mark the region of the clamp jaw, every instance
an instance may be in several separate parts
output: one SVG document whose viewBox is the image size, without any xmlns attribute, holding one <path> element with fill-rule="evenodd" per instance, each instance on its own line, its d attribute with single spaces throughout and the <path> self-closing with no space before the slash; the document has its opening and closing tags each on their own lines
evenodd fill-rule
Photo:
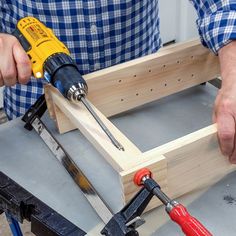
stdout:
<svg viewBox="0 0 236 236">
<path fill-rule="evenodd" d="M 146 222 L 140 218 L 141 215 L 146 208 L 149 203 L 154 195 L 151 190 L 144 188 L 146 187 L 142 187 L 141 189 L 130 201 L 120 212 L 116 213 L 103 229 L 100 233 L 107 236 L 137 236 L 139 235 L 136 229 L 140 226 Z M 143 177 L 147 175 L 151 176 L 151 172 L 146 169 L 142 169 L 136 173 L 134 177 L 134 183 L 139 186 L 142 186 L 141 182 Z"/>
<path fill-rule="evenodd" d="M 151 200 L 154 195 L 144 188 L 142 188 L 132 199 L 121 211 L 115 214 L 112 218 L 106 225 L 101 232 L 102 235 L 111 236 L 137 236 L 139 235 L 135 228 L 137 228 L 144 223 L 146 222 L 140 218 L 141 215 Z"/>
<path fill-rule="evenodd" d="M 172 221 L 179 225 L 186 236 L 213 236 L 197 219 L 190 215 L 185 207 L 174 200 L 170 199 L 161 189 L 160 185 L 152 178 L 152 174 L 150 170 L 146 168 L 143 168 L 136 173 L 133 180 L 135 184 L 143 187 L 130 202 L 119 212 L 113 216 L 113 217 L 104 228 L 101 233 L 107 236 L 139 236 L 138 232 L 135 230 L 138 226 L 137 224 L 140 220 L 140 216 L 143 212 L 154 195 L 166 206 L 166 210 L 170 217 Z"/>
<path fill-rule="evenodd" d="M 43 93 L 38 99 L 28 110 L 22 118 L 22 122 L 23 120 L 25 123 L 24 127 L 28 130 L 31 131 L 33 128 L 32 124 L 34 121 L 36 117 L 41 118 L 47 109 L 46 98 L 45 100 L 45 96 Z"/>
</svg>

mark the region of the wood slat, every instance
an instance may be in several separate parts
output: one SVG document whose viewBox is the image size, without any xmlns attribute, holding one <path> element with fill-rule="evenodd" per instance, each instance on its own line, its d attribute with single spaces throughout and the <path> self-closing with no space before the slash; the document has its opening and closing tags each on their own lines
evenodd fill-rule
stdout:
<svg viewBox="0 0 236 236">
<path fill-rule="evenodd" d="M 168 143 L 143 153 L 143 163 L 134 168 L 124 172 L 120 173 L 125 188 L 124 195 L 124 199 L 128 202 L 132 196 L 136 193 L 138 189 L 133 187 L 132 178 L 137 170 L 144 167 L 148 167 L 154 171 L 154 178 L 161 183 L 160 184 L 170 197 L 175 198 L 195 190 L 214 184 L 227 174 L 235 170 L 236 170 L 236 166 L 229 163 L 228 159 L 221 154 L 218 143 L 217 136 L 217 126 L 214 124 Z M 163 159 L 166 161 L 166 177 L 165 182 L 159 175 L 163 175 L 163 168 L 161 168 Z M 158 200 L 152 203 L 150 208 L 155 207 L 161 204 Z"/>
<path fill-rule="evenodd" d="M 110 140 L 87 109 L 86 109 L 82 103 L 74 104 L 70 102 L 61 95 L 58 90 L 51 86 L 47 88 L 47 92 L 50 92 L 50 96 L 55 104 L 64 114 L 67 118 L 60 121 L 58 119 L 56 123 L 61 123 L 65 122 L 69 119 L 71 123 L 83 133 L 83 134 L 103 156 L 110 165 L 112 165 L 114 169 L 118 171 L 125 170 L 132 167 L 136 163 L 137 157 L 140 157 L 141 151 L 123 134 L 99 111 L 91 104 L 90 104 L 96 112 L 97 114 L 109 130 L 123 147 L 124 147 L 125 151 L 120 151 L 112 144 Z M 59 116 L 56 115 L 57 118 L 62 118 L 62 114 Z M 53 112 L 56 112 L 55 108 Z"/>
<path fill-rule="evenodd" d="M 88 84 L 89 91 L 88 96 L 90 100 L 102 113 L 108 117 L 136 107 L 163 97 L 180 91 L 215 78 L 215 76 L 219 75 L 219 67 L 218 58 L 207 49 L 202 46 L 198 40 L 194 40 L 186 43 L 182 43 L 167 47 L 162 49 L 156 53 L 128 62 L 89 74 L 84 77 Z"/>
</svg>

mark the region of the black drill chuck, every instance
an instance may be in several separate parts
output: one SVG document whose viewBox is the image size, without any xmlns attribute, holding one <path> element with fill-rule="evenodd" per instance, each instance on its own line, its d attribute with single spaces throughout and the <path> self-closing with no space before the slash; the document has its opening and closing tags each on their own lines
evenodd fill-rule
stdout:
<svg viewBox="0 0 236 236">
<path fill-rule="evenodd" d="M 80 101 L 81 97 L 85 97 L 87 94 L 88 90 L 86 82 L 80 74 L 77 66 L 70 56 L 64 53 L 59 53 L 52 55 L 45 61 L 44 66 L 44 71 L 46 71 L 49 75 L 51 79 L 51 83 L 64 95 L 64 97 L 74 102 Z"/>
</svg>

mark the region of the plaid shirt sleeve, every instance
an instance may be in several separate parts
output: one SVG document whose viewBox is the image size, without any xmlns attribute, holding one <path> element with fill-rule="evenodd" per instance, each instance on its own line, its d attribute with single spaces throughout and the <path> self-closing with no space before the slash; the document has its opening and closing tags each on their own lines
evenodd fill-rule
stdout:
<svg viewBox="0 0 236 236">
<path fill-rule="evenodd" d="M 209 48 L 217 55 L 219 49 L 230 42 L 236 39 L 236 0 L 190 0 L 193 4 L 197 11 L 198 15 L 197 25 L 203 45 Z"/>
</svg>

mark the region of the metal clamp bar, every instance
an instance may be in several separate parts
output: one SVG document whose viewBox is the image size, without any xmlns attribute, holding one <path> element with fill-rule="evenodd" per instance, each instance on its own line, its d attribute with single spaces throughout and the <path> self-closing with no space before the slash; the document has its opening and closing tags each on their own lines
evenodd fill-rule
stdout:
<svg viewBox="0 0 236 236">
<path fill-rule="evenodd" d="M 91 205 L 97 213 L 104 223 L 107 223 L 113 216 L 112 212 L 99 195 L 95 189 L 83 173 L 70 156 L 63 148 L 60 144 L 47 128 L 45 124 L 39 119 L 43 115 L 47 108 L 45 98 L 43 94 L 30 109 L 25 114 L 22 119 L 26 123 L 25 128 L 29 130 L 34 129 L 42 139 L 57 159 L 65 168 L 71 176 L 86 198 Z"/>
</svg>

